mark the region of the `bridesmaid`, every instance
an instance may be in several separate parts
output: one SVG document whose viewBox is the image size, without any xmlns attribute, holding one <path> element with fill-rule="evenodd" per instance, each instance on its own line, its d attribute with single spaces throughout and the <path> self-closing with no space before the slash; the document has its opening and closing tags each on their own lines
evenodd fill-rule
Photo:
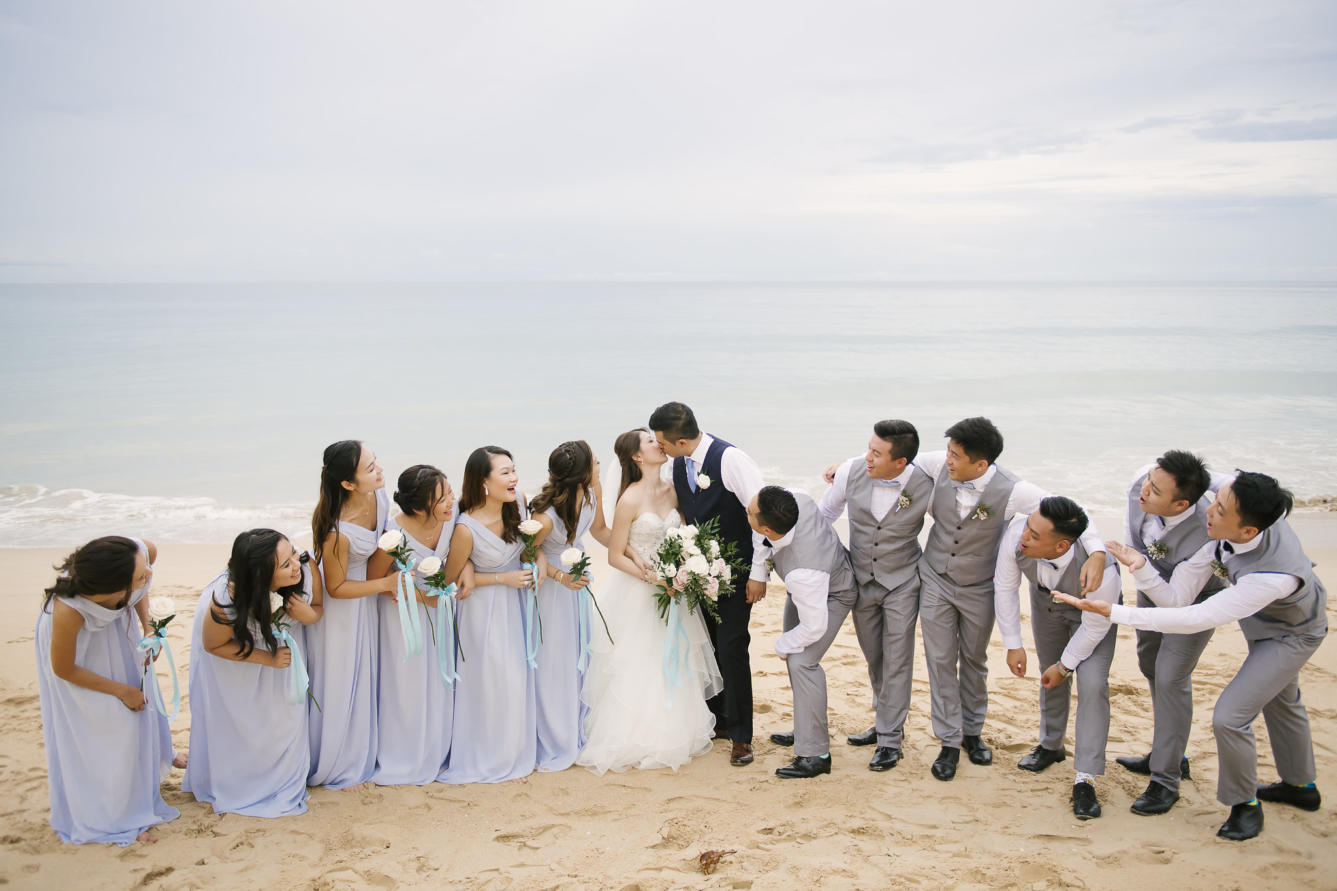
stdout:
<svg viewBox="0 0 1337 891">
<path fill-rule="evenodd" d="M 132 606 L 147 623 L 147 607 L 141 605 L 152 576 L 153 544 L 113 535 L 91 541 L 65 559 L 58 579 L 48 589 L 35 629 L 35 642 L 43 730 L 49 775 L 51 825 L 63 842 L 129 844 L 134 841 L 157 841 L 148 828 L 176 818 L 179 812 L 162 801 L 160 787 L 165 754 L 158 713 L 147 705 L 141 686 L 142 655 L 136 650 Z"/>
<path fill-rule="evenodd" d="M 439 777 L 446 783 L 499 782 L 529 775 L 536 765 L 536 720 L 534 675 L 526 662 L 524 600 L 534 575 L 520 566 L 523 543 L 519 530 L 523 515 L 512 454 L 494 445 L 476 449 L 466 461 L 460 501 L 461 515 L 452 535 L 446 569 L 447 578 L 454 581 L 472 561 L 477 586 L 459 606 L 460 648 L 464 657 L 458 664 L 454 712 L 454 730 L 448 768 Z"/>
<path fill-rule="evenodd" d="M 582 539 L 587 531 L 605 548 L 611 538 L 600 503 L 599 465 L 586 441 L 569 441 L 558 446 L 548 458 L 549 479 L 530 507 L 543 529 L 538 535 L 548 568 L 539 590 L 539 609 L 543 638 L 537 657 L 536 686 L 537 718 L 537 768 L 542 771 L 559 771 L 572 766 L 583 745 L 581 691 L 584 673 L 579 664 L 584 643 L 579 632 L 580 591 L 589 583 L 589 577 L 572 578 L 560 557 L 568 547 L 586 548 Z M 597 613 L 590 607 L 588 633 L 604 633 Z"/>
<path fill-rule="evenodd" d="M 443 629 L 433 627 L 437 597 L 427 599 L 421 592 L 427 590 L 420 573 L 414 573 L 418 594 L 412 606 L 418 614 L 423 650 L 406 660 L 404 635 L 394 591 L 378 598 L 380 641 L 378 720 L 380 738 L 374 782 L 380 785 L 423 785 L 435 781 L 446 763 L 451 739 L 454 689 L 442 680 L 434 646 Z M 417 561 L 434 556 L 445 562 L 454 525 L 455 496 L 444 474 L 434 466 L 414 465 L 400 474 L 394 499 L 404 513 L 388 522 L 387 531 L 401 531 Z M 376 578 L 394 571 L 390 554 L 380 549 L 369 560 L 369 574 Z"/>
<path fill-rule="evenodd" d="M 322 615 L 322 591 L 318 575 L 284 535 L 270 529 L 253 529 L 236 537 L 226 571 L 206 587 L 198 602 L 192 634 L 190 685 L 192 756 L 181 787 L 220 814 L 229 812 L 258 817 L 276 817 L 300 814 L 307 810 L 306 780 L 310 765 L 306 691 L 291 691 L 293 652 L 279 641 L 272 623 L 272 599 L 282 598 L 291 625 L 316 623 Z"/>
<path fill-rule="evenodd" d="M 345 788 L 368 782 L 375 772 L 378 741 L 377 721 L 378 617 L 376 595 L 394 591 L 394 576 L 368 579 L 367 564 L 387 523 L 389 502 L 384 490 L 384 475 L 372 450 L 356 440 L 335 442 L 324 450 L 319 501 L 312 519 L 313 542 L 319 558 L 327 596 L 322 620 L 307 630 L 313 700 L 308 706 L 311 769 L 307 785 Z"/>
</svg>

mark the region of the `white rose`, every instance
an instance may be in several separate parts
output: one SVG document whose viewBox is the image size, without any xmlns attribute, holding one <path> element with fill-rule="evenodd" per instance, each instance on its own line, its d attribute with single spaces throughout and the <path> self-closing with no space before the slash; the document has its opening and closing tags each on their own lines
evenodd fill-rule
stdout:
<svg viewBox="0 0 1337 891">
<path fill-rule="evenodd" d="M 698 554 L 690 557 L 685 564 L 689 572 L 695 575 L 705 576 L 709 570 L 709 565 L 703 556 Z"/>
<path fill-rule="evenodd" d="M 695 538 L 698 530 L 695 525 L 687 525 L 679 528 L 679 530 L 681 537 L 689 539 Z"/>
<path fill-rule="evenodd" d="M 709 488 L 711 484 L 711 479 L 706 473 L 702 472 L 697 474 L 696 478 L 697 488 L 701 490 L 704 490 Z"/>
<path fill-rule="evenodd" d="M 682 531 L 680 527 L 674 527 L 667 530 L 665 534 L 665 539 L 680 539 L 682 536 Z"/>
<path fill-rule="evenodd" d="M 702 551 L 701 550 L 694 540 L 689 540 L 684 543 L 684 550 L 690 555 L 701 555 Z"/>
<path fill-rule="evenodd" d="M 404 544 L 405 539 L 402 533 L 396 530 L 389 530 L 380 536 L 378 540 L 378 547 L 387 552 L 399 547 Z"/>
<path fill-rule="evenodd" d="M 711 558 L 715 559 L 720 557 L 720 546 L 718 541 L 711 540 L 709 549 Z"/>
<path fill-rule="evenodd" d="M 284 598 L 277 592 L 271 592 L 270 597 L 270 610 L 271 614 L 284 606 Z"/>
<path fill-rule="evenodd" d="M 440 571 L 442 564 L 440 558 L 433 556 L 429 556 L 421 561 L 418 567 L 421 574 L 425 576 L 430 576 Z"/>
<path fill-rule="evenodd" d="M 560 558 L 564 566 L 571 567 L 580 562 L 585 556 L 583 550 L 573 547 L 563 551 Z"/>
<path fill-rule="evenodd" d="M 149 611 L 152 618 L 160 620 L 174 614 L 175 610 L 174 603 L 169 597 L 163 596 L 156 596 L 149 598 Z"/>
<path fill-rule="evenodd" d="M 671 579 L 677 575 L 678 567 L 672 564 L 665 564 L 661 566 L 659 573 L 662 578 L 667 578 Z"/>
<path fill-rule="evenodd" d="M 534 535 L 538 533 L 542 530 L 542 526 L 539 521 L 532 519 L 528 519 L 520 523 L 519 530 L 523 535 Z"/>
</svg>

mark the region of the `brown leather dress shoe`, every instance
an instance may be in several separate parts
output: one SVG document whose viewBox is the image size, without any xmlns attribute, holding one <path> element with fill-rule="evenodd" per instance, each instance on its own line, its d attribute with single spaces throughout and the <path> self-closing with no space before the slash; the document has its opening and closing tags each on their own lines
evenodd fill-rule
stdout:
<svg viewBox="0 0 1337 891">
<path fill-rule="evenodd" d="M 752 747 L 751 743 L 733 742 L 730 760 L 731 765 L 736 766 L 744 766 L 752 763 L 754 759 Z"/>
</svg>

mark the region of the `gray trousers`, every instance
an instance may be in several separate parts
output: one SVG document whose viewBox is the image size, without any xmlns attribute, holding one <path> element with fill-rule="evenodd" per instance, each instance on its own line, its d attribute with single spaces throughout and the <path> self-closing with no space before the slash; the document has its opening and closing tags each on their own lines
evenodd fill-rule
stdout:
<svg viewBox="0 0 1337 891">
<path fill-rule="evenodd" d="M 857 639 L 867 662 L 876 718 L 877 746 L 901 748 L 903 739 L 903 726 L 910 708 L 914 663 L 915 629 L 919 612 L 920 586 L 919 576 L 915 574 L 891 591 L 874 578 L 859 586 L 859 593 L 852 614 Z"/>
<path fill-rule="evenodd" d="M 794 752 L 796 756 L 817 757 L 829 754 L 829 741 L 826 676 L 821 664 L 821 660 L 833 642 L 851 608 L 849 603 L 842 602 L 834 597 L 827 597 L 828 620 L 826 630 L 822 637 L 799 653 L 788 655 L 786 664 L 794 700 Z M 783 630 L 787 631 L 799 625 L 798 614 L 791 597 L 787 595 L 783 616 Z"/>
<path fill-rule="evenodd" d="M 1138 661 L 1141 672 L 1148 681 L 1152 699 L 1154 726 L 1150 761 L 1151 779 L 1176 792 L 1181 780 L 1180 763 L 1185 754 L 1193 717 L 1192 674 L 1215 629 L 1192 634 L 1163 634 L 1159 632 L 1142 630 L 1136 632 Z M 1155 603 L 1139 591 L 1137 603 L 1139 607 L 1154 607 Z"/>
<path fill-rule="evenodd" d="M 1098 776 L 1105 773 L 1106 747 L 1110 724 L 1109 675 L 1117 639 L 1117 630 L 1112 624 L 1105 636 L 1065 683 L 1053 689 L 1041 688 L 1039 698 L 1041 717 L 1040 744 L 1048 749 L 1062 751 L 1068 722 L 1072 687 L 1076 684 L 1078 697 L 1074 752 L 1075 771 Z M 1069 641 L 1081 624 L 1081 613 L 1066 605 L 1053 603 L 1049 595 L 1044 593 L 1043 598 L 1031 596 L 1031 621 L 1039 669 L 1043 670 L 1058 662 Z"/>
<path fill-rule="evenodd" d="M 1281 779 L 1288 784 L 1304 785 L 1314 781 L 1316 776 L 1309 722 L 1299 691 L 1298 673 L 1323 640 L 1323 635 L 1288 635 L 1281 637 L 1248 642 L 1249 652 L 1235 677 L 1224 689 L 1216 703 L 1213 715 L 1213 726 L 1218 752 L 1218 801 L 1229 806 L 1247 802 L 1255 798 L 1257 782 L 1257 753 L 1252 724 L 1261 711 L 1267 726 L 1274 759 Z"/>
<path fill-rule="evenodd" d="M 944 746 L 960 748 L 963 735 L 981 735 L 987 709 L 987 649 L 994 623 L 994 598 L 992 578 L 971 586 L 960 586 L 937 574 L 924 559 L 918 566 L 921 581 L 920 620 L 929 677 L 933 731 Z"/>
</svg>

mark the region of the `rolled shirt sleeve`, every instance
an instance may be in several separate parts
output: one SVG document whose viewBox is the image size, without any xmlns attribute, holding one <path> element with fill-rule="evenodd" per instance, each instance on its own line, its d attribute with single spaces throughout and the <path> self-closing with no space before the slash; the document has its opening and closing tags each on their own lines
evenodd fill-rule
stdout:
<svg viewBox="0 0 1337 891">
<path fill-rule="evenodd" d="M 794 569 L 784 577 L 784 583 L 798 615 L 799 624 L 779 636 L 775 644 L 775 652 L 786 656 L 799 653 L 822 638 L 826 632 L 828 623 L 827 600 L 830 578 L 827 572 L 809 569 Z"/>
</svg>

